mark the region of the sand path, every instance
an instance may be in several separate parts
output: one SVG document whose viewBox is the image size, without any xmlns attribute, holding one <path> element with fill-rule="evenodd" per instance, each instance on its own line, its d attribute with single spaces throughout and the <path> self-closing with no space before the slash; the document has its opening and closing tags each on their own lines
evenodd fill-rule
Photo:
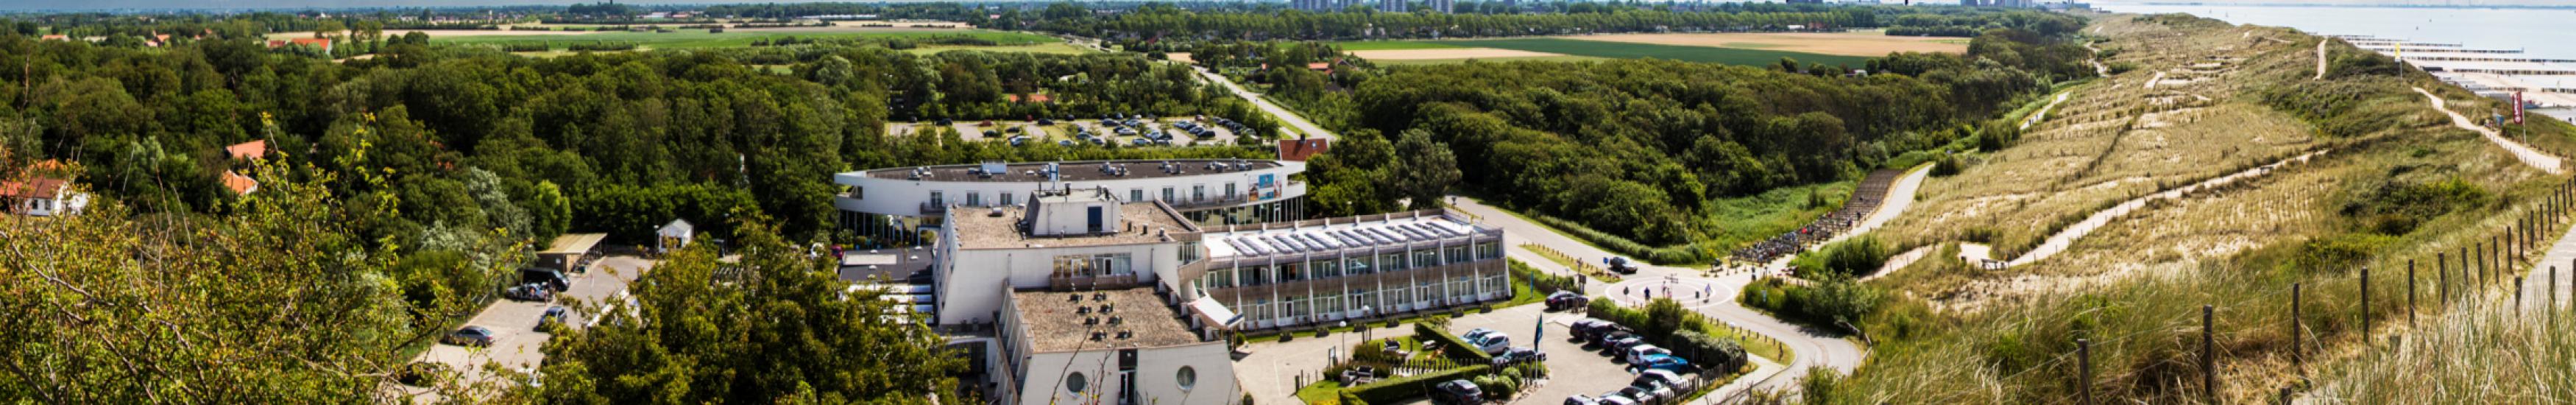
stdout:
<svg viewBox="0 0 2576 405">
<path fill-rule="evenodd" d="M 2088 57 L 2087 61 L 2097 71 L 2097 76 L 2106 78 L 2110 76 L 2107 66 L 2102 63 L 2098 57 Z M 2082 46 L 2098 55 L 2101 50 L 2093 46 L 2091 42 L 2081 43 Z M 2096 27 L 2097 32 L 2099 27 Z"/>
<path fill-rule="evenodd" d="M 2447 109 L 2445 100 L 2420 87 L 2414 87 L 2415 91 L 2426 96 L 2434 108 L 2449 116 L 2456 127 L 2477 132 L 2493 143 L 2507 150 L 2523 163 L 2553 175 L 2564 173 L 2562 159 L 2536 150 L 2520 143 L 2504 138 L 2498 131 L 2474 124 L 2466 116 Z"/>
<path fill-rule="evenodd" d="M 2316 68 L 2315 79 L 2322 79 L 2327 71 L 2328 65 L 2326 57 L 2327 47 L 2328 41 L 2324 40 L 2320 40 L 2316 50 L 2317 56 L 2317 64 Z"/>
<path fill-rule="evenodd" d="M 2054 99 L 2048 104 L 2021 123 L 2018 129 L 2026 129 L 2038 122 L 2044 120 L 2047 114 L 2057 105 L 2068 99 L 2071 92 L 2064 92 L 2056 95 Z"/>
<path fill-rule="evenodd" d="M 2179 198 L 2189 193 L 2269 174 L 2279 167 L 2306 161 L 2328 151 L 2320 150 L 2296 156 L 2269 164 L 2132 199 L 2094 213 L 2082 220 L 2050 236 L 2040 245 L 2007 263 L 2007 267 L 2030 264 L 2062 252 L 2071 247 L 2072 243 L 2125 214 L 2141 209 L 2154 200 Z"/>
</svg>

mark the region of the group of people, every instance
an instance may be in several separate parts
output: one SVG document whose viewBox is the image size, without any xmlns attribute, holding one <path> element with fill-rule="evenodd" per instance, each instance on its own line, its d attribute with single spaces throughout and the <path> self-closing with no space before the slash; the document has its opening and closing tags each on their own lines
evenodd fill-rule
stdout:
<svg viewBox="0 0 2576 405">
<path fill-rule="evenodd" d="M 1895 178 L 1896 171 L 1883 170 L 1871 174 L 1856 187 L 1851 201 L 1838 210 L 1828 214 L 1808 225 L 1776 236 L 1734 251 L 1732 255 L 1735 259 L 1753 263 L 1767 263 L 1780 257 L 1802 251 L 1811 244 L 1829 239 L 1856 226 L 1861 220 L 1876 210 Z"/>
</svg>

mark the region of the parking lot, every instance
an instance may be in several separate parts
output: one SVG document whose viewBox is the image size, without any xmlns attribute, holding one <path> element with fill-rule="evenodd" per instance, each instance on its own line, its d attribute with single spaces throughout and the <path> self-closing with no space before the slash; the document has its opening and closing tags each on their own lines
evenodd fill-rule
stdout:
<svg viewBox="0 0 2576 405">
<path fill-rule="evenodd" d="M 1583 348 L 1581 343 L 1570 339 L 1568 323 L 1584 317 L 1580 312 L 1544 312 L 1544 305 L 1531 304 L 1493 310 L 1489 313 L 1471 313 L 1452 320 L 1448 329 L 1456 333 L 1479 328 L 1491 329 L 1513 336 L 1515 346 L 1527 346 L 1535 336 L 1539 350 L 1548 354 L 1546 363 L 1551 378 L 1543 382 L 1533 382 L 1527 393 L 1508 402 L 1514 404 L 1560 404 L 1569 395 L 1579 394 L 1596 396 L 1626 386 L 1631 379 L 1623 364 L 1615 363 L 1612 356 Z M 1329 363 L 1328 353 L 1346 356 L 1347 347 L 1370 338 L 1411 335 L 1412 325 L 1400 325 L 1393 328 L 1375 328 L 1365 333 L 1357 331 L 1334 334 L 1319 338 L 1305 335 L 1288 342 L 1256 343 L 1246 346 L 1253 354 L 1236 361 L 1238 378 L 1247 393 L 1254 396 L 1258 404 L 1289 404 L 1300 403 L 1293 397 L 1298 376 L 1302 373 L 1310 380 Z M 1537 333 L 1542 318 L 1546 324 L 1543 337 Z"/>
<path fill-rule="evenodd" d="M 1219 123 L 1215 117 L 1161 117 L 1151 120 L 1139 120 L 1138 125 L 1131 127 L 1133 134 L 1118 134 L 1119 126 L 1102 124 L 1097 117 L 1080 117 L 1073 120 L 1050 120 L 1044 123 L 1024 120 L 991 120 L 951 121 L 946 125 L 967 141 L 1002 141 L 1025 136 L 1025 142 L 1055 143 L 1059 142 L 1084 143 L 1077 135 L 1086 132 L 1099 136 L 1103 142 L 1115 142 L 1123 146 L 1142 146 L 1135 141 L 1146 138 L 1148 144 L 1156 143 L 1144 135 L 1148 133 L 1170 134 L 1170 146 L 1201 146 L 1230 145 L 1238 138 L 1237 132 Z M 935 122 L 887 122 L 885 133 L 892 136 L 911 136 L 941 126 Z M 1188 122 L 1205 129 L 1205 136 L 1195 135 L 1175 123 Z"/>
<path fill-rule="evenodd" d="M 568 290 L 554 298 L 555 302 L 532 302 L 497 300 L 470 319 L 465 325 L 486 327 L 498 336 L 489 348 L 436 344 L 421 354 L 414 361 L 443 364 L 459 372 L 470 381 L 491 377 L 482 368 L 487 364 L 496 364 L 508 369 L 531 369 L 541 364 L 544 356 L 540 349 L 551 336 L 536 330 L 539 318 L 547 308 L 569 299 L 596 302 L 605 305 L 627 306 L 623 294 L 629 284 L 654 265 L 654 261 L 632 256 L 611 256 L 597 260 L 587 272 L 568 274 L 573 283 Z M 573 313 L 566 323 L 579 327 L 591 317 Z M 518 277 L 511 273 L 505 277 Z"/>
</svg>

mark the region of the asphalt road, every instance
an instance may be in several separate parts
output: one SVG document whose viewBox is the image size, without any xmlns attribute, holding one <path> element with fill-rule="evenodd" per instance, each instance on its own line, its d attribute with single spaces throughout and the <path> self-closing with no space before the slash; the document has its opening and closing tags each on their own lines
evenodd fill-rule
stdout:
<svg viewBox="0 0 2576 405">
<path fill-rule="evenodd" d="M 1740 328 L 1778 340 L 1795 353 L 1795 360 L 1776 373 L 1756 373 L 1745 377 L 1760 381 L 1749 386 L 1775 390 L 1794 390 L 1797 386 L 1797 379 L 1815 367 L 1828 367 L 1846 373 L 1858 368 L 1866 355 L 1858 345 L 1842 338 L 1840 333 L 1813 329 L 1786 323 L 1735 303 L 1734 295 L 1753 280 L 1755 273 L 1737 272 L 1709 278 L 1700 269 L 1658 266 L 1646 266 L 1619 284 L 1595 293 L 1596 297 L 1612 297 L 1628 303 L 1640 302 L 1649 286 L 1660 296 L 1666 283 L 1676 283 L 1675 294 L 1694 304 L 1692 309 Z M 1506 245 L 1517 251 L 1522 244 L 1536 244 L 1554 249 L 1587 261 L 1595 261 L 1615 255 L 1478 201 L 1462 197 L 1454 199 L 1452 207 L 1479 216 L 1485 224 L 1506 230 Z M 1689 299 L 1689 287 L 1701 287 L 1705 299 Z M 1738 393 L 1722 389 L 1703 398 L 1724 398 Z M 1555 267 L 1551 262 L 1539 261 L 1540 267 Z M 1736 383 L 1728 389 L 1748 386 Z M 1626 286 L 1629 293 L 1618 292 Z M 1777 355 L 1761 354 L 1775 359 Z"/>
<path fill-rule="evenodd" d="M 1294 130 L 1314 139 L 1333 139 L 1334 135 L 1297 114 L 1265 99 L 1261 94 L 1252 92 L 1220 75 L 1202 67 L 1192 66 L 1201 76 L 1211 81 L 1221 84 L 1236 95 L 1245 99 L 1264 111 L 1285 122 Z"/>
<path fill-rule="evenodd" d="M 1632 379 L 1623 365 L 1605 353 L 1584 348 L 1580 342 L 1568 340 L 1569 323 L 1584 316 L 1579 312 L 1545 312 L 1541 303 L 1494 309 L 1491 313 L 1472 313 L 1452 320 L 1449 329 L 1460 333 L 1477 328 L 1488 328 L 1513 336 L 1515 346 L 1530 346 L 1542 319 L 1547 323 L 1543 336 L 1536 337 L 1537 348 L 1548 354 L 1546 363 L 1553 378 L 1526 388 L 1524 393 L 1509 403 L 1537 405 L 1560 404 L 1567 396 L 1579 394 L 1596 396 L 1627 385 Z M 1299 381 L 1311 381 L 1336 356 L 1347 357 L 1351 346 L 1373 338 L 1412 335 L 1412 326 L 1408 324 L 1396 327 L 1337 333 L 1323 337 L 1302 336 L 1287 342 L 1254 343 L 1245 346 L 1252 354 L 1236 361 L 1238 383 L 1261 404 L 1295 404 L 1293 393 Z"/>
</svg>

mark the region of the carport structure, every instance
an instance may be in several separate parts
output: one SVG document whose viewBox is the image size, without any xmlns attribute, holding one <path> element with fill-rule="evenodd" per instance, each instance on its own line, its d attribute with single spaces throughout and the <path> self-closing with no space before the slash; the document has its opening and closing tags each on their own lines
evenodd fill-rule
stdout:
<svg viewBox="0 0 2576 405">
<path fill-rule="evenodd" d="M 562 270 L 570 272 L 583 270 L 576 267 L 589 257 L 593 249 L 606 237 L 605 233 L 591 233 L 587 234 L 567 234 L 554 239 L 546 250 L 539 252 L 537 266 Z"/>
</svg>

